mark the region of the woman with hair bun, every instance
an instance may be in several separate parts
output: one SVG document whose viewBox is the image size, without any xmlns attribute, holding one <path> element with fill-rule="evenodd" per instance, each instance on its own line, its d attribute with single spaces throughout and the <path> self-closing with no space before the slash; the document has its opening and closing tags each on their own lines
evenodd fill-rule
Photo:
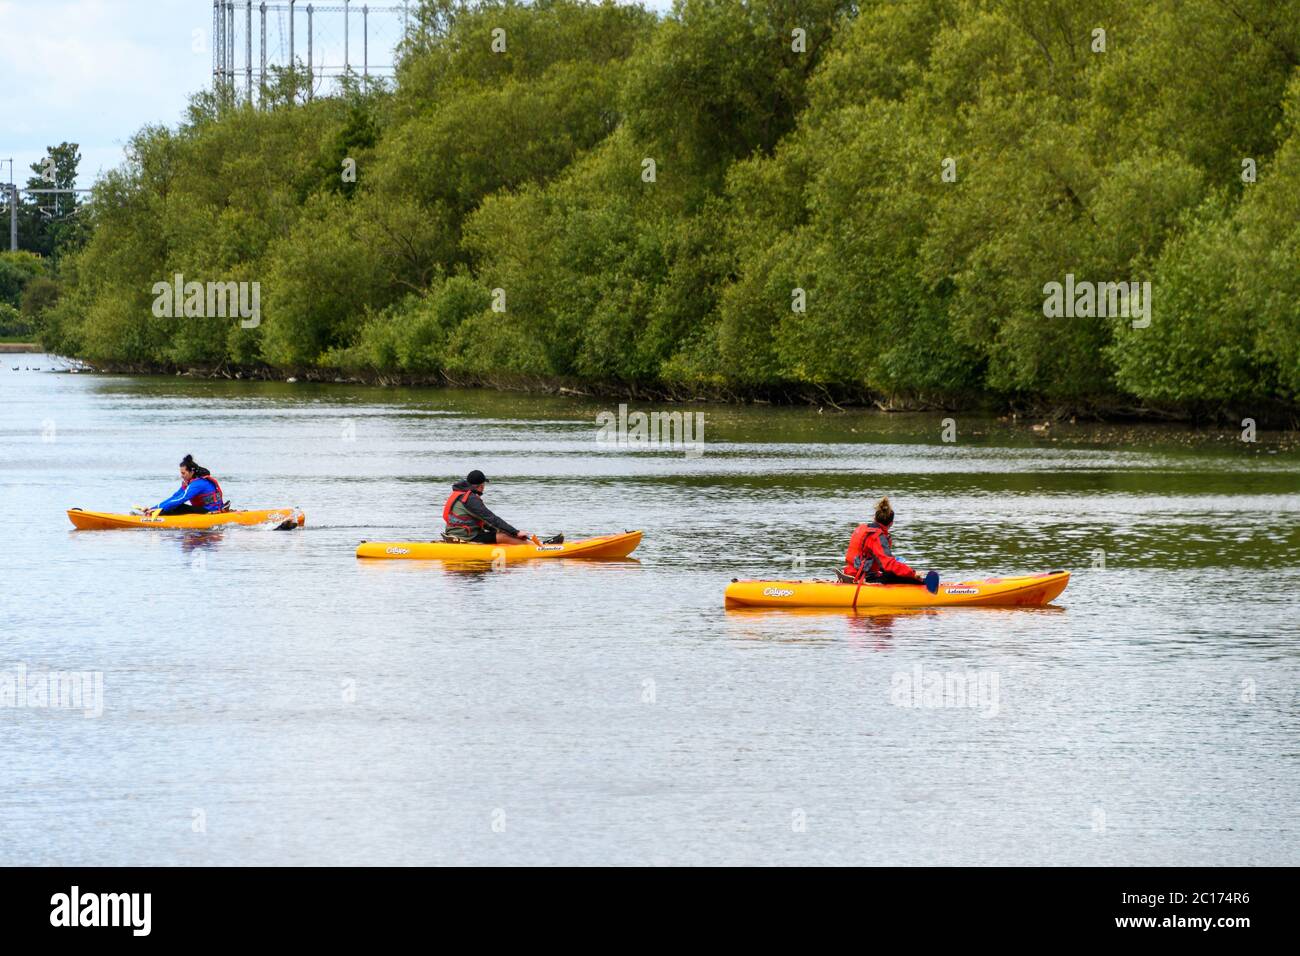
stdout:
<svg viewBox="0 0 1300 956">
<path fill-rule="evenodd" d="M 220 485 L 210 471 L 195 462 L 192 455 L 187 454 L 179 464 L 181 487 L 170 497 L 146 512 L 151 515 L 205 514 L 228 510 Z"/>
<path fill-rule="evenodd" d="M 939 574 L 932 570 L 922 576 L 893 555 L 890 531 L 895 515 L 888 498 L 882 496 L 875 508 L 874 521 L 860 524 L 852 535 L 845 559 L 845 565 L 840 574 L 841 580 L 850 580 L 856 583 L 924 585 L 932 594 L 937 591 Z"/>
</svg>

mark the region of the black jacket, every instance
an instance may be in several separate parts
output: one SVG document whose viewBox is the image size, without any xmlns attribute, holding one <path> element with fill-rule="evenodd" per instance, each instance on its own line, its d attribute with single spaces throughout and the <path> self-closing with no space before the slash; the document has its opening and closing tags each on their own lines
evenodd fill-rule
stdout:
<svg viewBox="0 0 1300 956">
<path fill-rule="evenodd" d="M 478 493 L 474 492 L 467 496 L 464 502 L 465 508 L 475 517 L 485 522 L 493 528 L 513 536 L 519 536 L 518 530 L 512 525 L 499 517 L 486 507 Z M 452 485 L 453 491 L 462 492 L 470 489 L 468 482 L 461 479 Z"/>
</svg>

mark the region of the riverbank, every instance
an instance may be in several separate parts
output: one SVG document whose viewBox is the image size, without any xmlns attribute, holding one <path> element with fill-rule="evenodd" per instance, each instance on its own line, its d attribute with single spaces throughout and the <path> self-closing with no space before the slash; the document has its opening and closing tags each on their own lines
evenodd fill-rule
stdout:
<svg viewBox="0 0 1300 956">
<path fill-rule="evenodd" d="M 0 342 L 0 354 L 24 354 L 37 353 L 41 351 L 40 345 L 33 343 Z"/>
<path fill-rule="evenodd" d="M 942 18 L 918 0 L 860 16 L 852 3 L 815 5 L 800 26 L 814 42 L 795 59 L 772 57 L 772 38 L 789 31 L 787 5 L 689 4 L 661 18 L 633 6 L 578 3 L 457 6 L 453 24 L 416 30 L 395 86 L 351 96 L 288 97 L 284 109 L 246 110 L 218 99 L 196 102 L 186 124 L 144 128 L 79 248 L 61 259 L 58 299 L 29 313 L 48 347 L 114 361 L 268 364 L 274 376 L 415 384 L 471 384 L 617 397 L 1013 412 L 1056 420 L 1076 417 L 1290 424 L 1300 417 L 1300 284 L 1293 232 L 1300 204 L 1300 86 L 1277 44 L 1292 24 L 1282 11 L 1246 24 L 1213 0 L 1188 0 L 1189 14 L 1125 0 L 1108 13 L 1112 34 L 1144 38 L 1100 57 L 1074 39 L 1094 28 L 1083 19 L 1046 37 L 1014 13 L 964 5 Z M 1159 67 L 1185 56 L 1187 22 L 1200 26 L 1219 69 L 1188 77 Z M 540 38 L 526 58 L 472 56 L 493 29 Z M 236 234 L 211 226 L 234 202 L 222 188 L 234 167 L 261 171 L 240 184 Z M 1245 156 L 1268 173 L 1246 182 L 1228 174 Z M 1113 97 L 1107 90 L 1136 83 L 1153 97 Z M 157 209 L 177 214 L 159 243 Z M 1116 141 L 1115 128 L 1148 132 Z M 340 175 L 355 160 L 364 175 Z"/>
<path fill-rule="evenodd" d="M 644 383 L 598 382 L 523 374 L 473 375 L 308 367 L 285 369 L 261 365 L 181 366 L 159 363 L 89 363 L 76 358 L 84 371 L 117 374 L 259 381 L 305 382 L 397 388 L 479 388 L 510 392 L 571 396 L 604 400 L 673 403 L 716 403 L 734 405 L 810 406 L 833 412 L 873 409 L 886 413 L 929 412 L 998 417 L 1037 428 L 1078 421 L 1109 423 L 1156 423 L 1243 428 L 1248 421 L 1257 429 L 1300 431 L 1300 406 L 1269 400 L 1223 403 L 1145 403 L 1123 396 L 1097 396 L 1068 403 L 1049 401 L 1031 396 L 1011 396 L 982 393 L 954 394 L 883 394 L 848 386 L 814 386 L 792 383 L 743 389 L 699 383 Z"/>
</svg>

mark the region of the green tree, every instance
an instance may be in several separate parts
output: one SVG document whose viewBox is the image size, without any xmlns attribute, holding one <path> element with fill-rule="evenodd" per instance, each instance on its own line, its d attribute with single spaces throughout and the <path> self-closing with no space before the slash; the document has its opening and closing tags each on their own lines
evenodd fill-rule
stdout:
<svg viewBox="0 0 1300 956">
<path fill-rule="evenodd" d="M 35 253 L 21 250 L 16 252 L 0 252 L 0 302 L 5 302 L 15 308 L 20 306 L 24 291 L 29 283 L 34 279 L 47 274 L 47 268 L 42 258 Z"/>
<path fill-rule="evenodd" d="M 78 247 L 85 241 L 86 233 L 81 215 L 82 205 L 76 193 L 49 193 L 51 189 L 76 189 L 77 172 L 81 157 L 78 144 L 65 142 L 48 148 L 46 157 L 30 166 L 34 175 L 28 179 L 19 209 L 19 248 L 56 260 L 67 252 Z"/>
</svg>

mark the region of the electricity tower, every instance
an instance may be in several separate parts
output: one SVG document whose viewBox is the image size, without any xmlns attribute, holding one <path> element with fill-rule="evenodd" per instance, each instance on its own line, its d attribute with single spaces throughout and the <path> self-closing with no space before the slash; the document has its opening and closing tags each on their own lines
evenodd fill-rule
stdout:
<svg viewBox="0 0 1300 956">
<path fill-rule="evenodd" d="M 324 6 L 305 0 L 281 0 L 277 2 L 256 2 L 252 0 L 213 0 L 213 90 L 253 102 L 255 90 L 264 90 L 269 69 L 290 68 L 305 74 L 307 96 L 312 97 L 323 83 L 356 74 L 368 83 L 372 76 L 391 76 L 394 71 L 394 51 L 408 28 L 410 0 L 401 0 L 400 4 L 378 5 L 348 0 Z M 372 49 L 378 51 L 378 62 L 371 62 Z M 257 57 L 253 45 L 257 37 Z"/>
</svg>

